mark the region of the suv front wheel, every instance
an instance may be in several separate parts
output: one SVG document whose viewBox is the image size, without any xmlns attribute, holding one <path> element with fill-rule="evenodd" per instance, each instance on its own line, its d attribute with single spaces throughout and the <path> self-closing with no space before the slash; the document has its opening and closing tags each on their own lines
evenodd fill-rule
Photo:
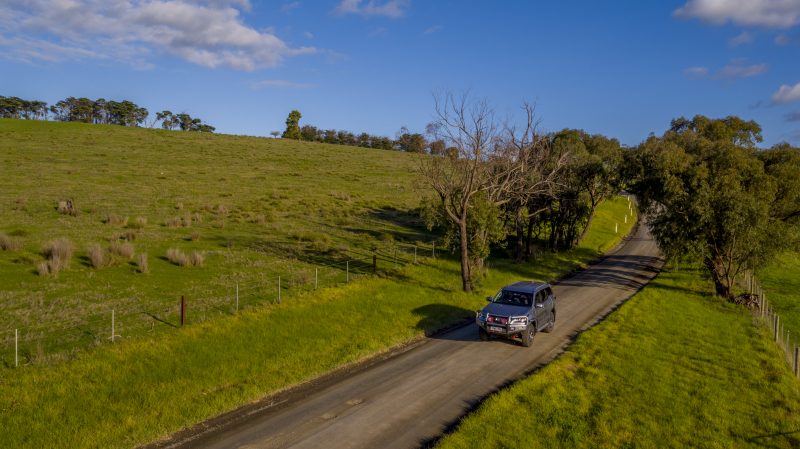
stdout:
<svg viewBox="0 0 800 449">
<path fill-rule="evenodd" d="M 523 332 L 521 340 L 522 346 L 526 347 L 530 347 L 532 345 L 534 337 L 536 332 L 536 328 L 535 324 L 531 323 L 528 328 Z"/>
</svg>

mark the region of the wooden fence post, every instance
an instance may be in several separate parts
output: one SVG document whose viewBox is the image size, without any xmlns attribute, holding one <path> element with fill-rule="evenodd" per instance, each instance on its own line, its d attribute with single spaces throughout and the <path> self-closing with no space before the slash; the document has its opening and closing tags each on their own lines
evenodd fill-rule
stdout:
<svg viewBox="0 0 800 449">
<path fill-rule="evenodd" d="M 372 273 L 375 274 L 376 274 L 377 266 L 377 258 L 376 254 L 373 254 L 372 261 Z"/>
<path fill-rule="evenodd" d="M 281 279 L 279 275 L 278 277 L 278 304 L 282 303 L 281 302 Z"/>
<path fill-rule="evenodd" d="M 780 320 L 779 316 L 776 313 L 774 316 L 774 328 L 773 332 L 774 336 L 775 343 L 779 342 L 779 330 Z"/>
<path fill-rule="evenodd" d="M 183 326 L 185 322 L 186 307 L 186 303 L 184 295 L 181 296 L 180 313 L 180 325 Z"/>
</svg>

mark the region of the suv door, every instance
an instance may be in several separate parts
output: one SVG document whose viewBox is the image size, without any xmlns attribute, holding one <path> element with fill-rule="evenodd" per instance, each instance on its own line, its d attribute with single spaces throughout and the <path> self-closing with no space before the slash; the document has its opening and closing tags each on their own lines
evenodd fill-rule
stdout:
<svg viewBox="0 0 800 449">
<path fill-rule="evenodd" d="M 551 307 L 549 307 L 548 302 L 548 297 L 545 292 L 545 290 L 541 290 L 536 293 L 534 307 L 536 323 L 537 323 L 537 331 L 548 324 L 549 324 L 549 319 Z"/>
</svg>

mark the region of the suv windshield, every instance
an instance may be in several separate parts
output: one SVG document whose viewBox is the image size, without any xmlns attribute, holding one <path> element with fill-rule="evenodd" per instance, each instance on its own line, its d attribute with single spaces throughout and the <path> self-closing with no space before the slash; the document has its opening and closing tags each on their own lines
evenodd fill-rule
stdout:
<svg viewBox="0 0 800 449">
<path fill-rule="evenodd" d="M 512 291 L 503 290 L 497 294 L 493 300 L 495 303 L 511 305 L 516 306 L 525 306 L 530 307 L 532 302 L 532 294 Z"/>
</svg>

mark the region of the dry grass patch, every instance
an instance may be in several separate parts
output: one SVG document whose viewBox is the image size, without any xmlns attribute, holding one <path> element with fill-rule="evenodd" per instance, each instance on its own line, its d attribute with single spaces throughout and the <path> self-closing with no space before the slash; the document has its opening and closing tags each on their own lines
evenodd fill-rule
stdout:
<svg viewBox="0 0 800 449">
<path fill-rule="evenodd" d="M 141 217 L 138 217 L 132 222 L 128 224 L 128 227 L 136 229 L 140 229 L 144 228 L 147 224 L 147 218 L 143 217 L 139 216 Z"/>
<path fill-rule="evenodd" d="M 137 271 L 144 274 L 149 273 L 149 268 L 148 257 L 146 253 L 141 253 L 136 256 Z"/>
<path fill-rule="evenodd" d="M 202 266 L 204 263 L 205 256 L 203 252 L 194 251 L 188 255 L 176 248 L 170 248 L 166 254 L 167 259 L 172 263 L 179 266 Z"/>
<path fill-rule="evenodd" d="M 56 274 L 61 271 L 69 268 L 70 263 L 74 250 L 74 246 L 70 240 L 63 238 L 51 241 L 42 248 L 42 255 L 47 259 L 44 268 L 41 262 L 37 267 L 37 272 L 41 275 L 52 274 Z"/>
<path fill-rule="evenodd" d="M 0 250 L 7 251 L 17 251 L 21 249 L 23 245 L 21 241 L 10 236 L 4 233 L 0 233 Z"/>
<path fill-rule="evenodd" d="M 97 269 L 102 268 L 107 266 L 109 261 L 106 252 L 100 245 L 96 244 L 91 244 L 87 249 L 87 256 L 90 263 L 92 267 Z"/>
<path fill-rule="evenodd" d="M 126 241 L 112 241 L 109 246 L 109 252 L 114 255 L 126 259 L 130 259 L 134 256 L 135 252 L 133 244 Z"/>
<path fill-rule="evenodd" d="M 106 224 L 117 226 L 127 226 L 129 219 L 127 216 L 121 216 L 114 214 L 109 214 L 102 220 Z"/>
</svg>

